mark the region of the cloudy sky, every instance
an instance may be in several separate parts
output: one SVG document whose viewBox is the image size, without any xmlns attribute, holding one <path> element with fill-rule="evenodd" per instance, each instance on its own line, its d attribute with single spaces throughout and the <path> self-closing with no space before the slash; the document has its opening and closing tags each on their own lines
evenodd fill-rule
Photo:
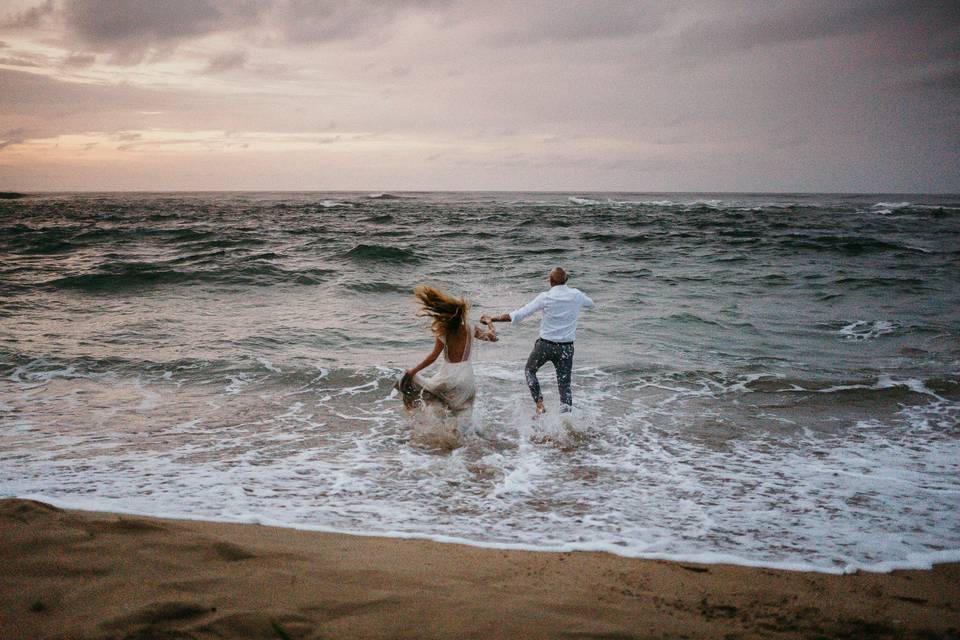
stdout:
<svg viewBox="0 0 960 640">
<path fill-rule="evenodd" d="M 216 190 L 445 189 L 702 191 L 960 192 L 960 2 L 765 0 L 538 1 L 162 0 L 0 0 L 0 190 Z"/>
</svg>

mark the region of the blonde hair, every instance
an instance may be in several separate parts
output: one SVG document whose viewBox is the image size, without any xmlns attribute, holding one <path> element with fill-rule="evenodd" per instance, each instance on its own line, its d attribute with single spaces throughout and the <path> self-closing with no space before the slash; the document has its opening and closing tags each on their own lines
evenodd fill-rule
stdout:
<svg viewBox="0 0 960 640">
<path fill-rule="evenodd" d="M 418 315 L 426 316 L 432 318 L 431 330 L 438 337 L 447 335 L 458 330 L 462 325 L 466 325 L 466 318 L 469 307 L 468 303 L 462 298 L 456 298 L 436 288 L 426 285 L 419 285 L 414 290 L 414 294 L 421 306 Z"/>
</svg>

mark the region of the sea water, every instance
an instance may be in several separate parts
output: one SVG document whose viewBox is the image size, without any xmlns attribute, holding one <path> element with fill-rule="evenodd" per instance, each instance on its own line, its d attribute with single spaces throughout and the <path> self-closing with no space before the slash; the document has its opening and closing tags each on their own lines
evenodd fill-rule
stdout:
<svg viewBox="0 0 960 640">
<path fill-rule="evenodd" d="M 507 548 L 604 550 L 628 556 L 727 562 L 834 572 L 927 566 L 960 555 L 960 196 L 572 193 L 87 193 L 38 195 L 0 203 L 0 496 L 33 497 L 68 507 L 433 539 Z M 535 422 L 522 368 L 537 335 L 536 318 L 518 326 L 498 325 L 500 342 L 473 348 L 478 395 L 472 423 L 453 444 L 421 439 L 391 387 L 397 376 L 429 353 L 433 341 L 410 292 L 424 282 L 469 299 L 472 318 L 514 310 L 547 287 L 547 272 L 557 264 L 598 304 L 580 317 L 573 376 L 575 412 L 562 418 L 551 364 L 540 371 L 549 414 Z"/>
</svg>

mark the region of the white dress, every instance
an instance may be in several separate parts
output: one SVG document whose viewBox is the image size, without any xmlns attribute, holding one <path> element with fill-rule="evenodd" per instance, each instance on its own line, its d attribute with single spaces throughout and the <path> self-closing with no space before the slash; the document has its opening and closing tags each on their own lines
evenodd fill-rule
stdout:
<svg viewBox="0 0 960 640">
<path fill-rule="evenodd" d="M 444 337 L 438 337 L 444 345 L 443 354 L 444 358 L 438 371 L 431 378 L 418 373 L 414 375 L 412 381 L 415 386 L 419 386 L 423 390 L 422 395 L 424 402 L 429 403 L 439 401 L 451 414 L 471 414 L 476 393 L 476 389 L 473 369 L 469 358 L 472 344 L 472 335 L 468 334 L 462 360 L 458 362 L 450 362 L 447 343 Z"/>
<path fill-rule="evenodd" d="M 469 333 L 461 361 L 452 363 L 449 359 L 448 347 L 444 337 L 437 338 L 444 344 L 443 357 L 440 367 L 433 376 L 428 377 L 419 372 L 412 377 L 403 376 L 394 386 L 401 394 L 405 406 L 408 410 L 429 409 L 434 413 L 440 412 L 460 418 L 469 418 L 472 412 L 476 391 L 473 369 L 469 359 L 472 343 L 472 337 Z"/>
</svg>

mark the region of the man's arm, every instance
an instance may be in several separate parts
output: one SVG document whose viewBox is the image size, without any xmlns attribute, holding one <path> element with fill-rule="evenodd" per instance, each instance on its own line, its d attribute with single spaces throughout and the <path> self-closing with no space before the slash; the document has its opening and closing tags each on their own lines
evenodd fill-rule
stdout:
<svg viewBox="0 0 960 640">
<path fill-rule="evenodd" d="M 583 307 L 587 309 L 594 309 L 595 305 L 594 301 L 581 291 L 580 294 L 581 300 L 580 302 Z"/>
<path fill-rule="evenodd" d="M 481 317 L 481 322 L 486 318 L 492 322 L 510 322 L 518 324 L 532 314 L 544 308 L 546 299 L 546 293 L 541 293 L 533 300 L 519 309 L 510 313 L 507 313 L 492 317 L 486 316 Z"/>
</svg>

